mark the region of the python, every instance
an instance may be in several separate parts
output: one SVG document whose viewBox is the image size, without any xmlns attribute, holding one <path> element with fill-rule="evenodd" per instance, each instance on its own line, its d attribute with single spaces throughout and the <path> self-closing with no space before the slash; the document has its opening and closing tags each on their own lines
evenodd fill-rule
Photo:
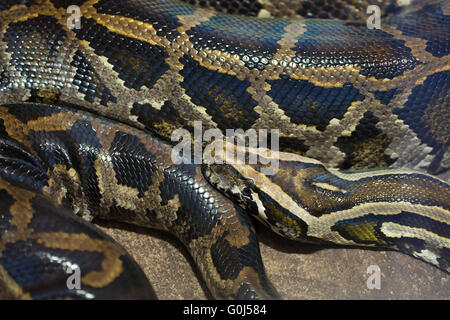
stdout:
<svg viewBox="0 0 450 320">
<path fill-rule="evenodd" d="M 448 1 L 413 1 L 409 7 L 386 6 L 380 29 L 368 29 L 365 22 L 330 19 L 262 18 L 227 14 L 173 0 L 77 0 L 80 10 L 80 29 L 67 27 L 69 0 L 11 0 L 0 3 L 0 295 L 19 299 L 156 298 L 145 274 L 123 248 L 90 223 L 99 217 L 171 232 L 187 249 L 214 299 L 277 299 L 279 295 L 265 273 L 252 216 L 282 236 L 300 242 L 382 248 L 402 252 L 441 269 L 444 275 L 449 272 L 450 244 L 450 184 L 437 176 L 449 170 L 450 11 Z M 186 129 L 193 134 L 195 120 L 207 129 L 279 129 L 279 153 L 247 148 L 244 156 L 267 160 L 267 164 L 211 163 L 196 164 L 173 161 L 171 134 L 177 129 Z M 67 290 L 67 262 L 81 268 L 81 290 Z M 278 164 L 275 174 L 267 175 L 262 171 L 270 163 Z M 273 10 L 275 16 L 294 7 L 285 5 Z M 346 17 L 346 11 L 337 8 L 329 15 Z M 258 16 L 262 7 L 256 6 L 244 11 Z M 299 1 L 294 11 L 306 10 Z"/>
<path fill-rule="evenodd" d="M 236 163 L 243 164 L 247 163 L 254 164 L 260 163 L 263 167 L 263 173 L 270 175 L 275 173 L 277 169 L 277 162 L 275 158 L 263 157 L 268 152 L 275 154 L 279 151 L 279 129 L 271 129 L 269 133 L 267 129 L 249 129 L 245 131 L 242 129 L 226 129 L 224 134 L 218 128 L 208 129 L 203 133 L 201 121 L 194 121 L 193 138 L 189 130 L 185 129 L 177 129 L 172 132 L 171 139 L 172 143 L 179 142 L 172 148 L 173 161 L 178 164 L 178 162 L 187 164 L 191 163 L 198 164 L 208 163 L 209 164 L 215 163 L 220 164 L 225 163 L 234 164 Z M 260 153 L 251 153 L 246 157 L 245 148 L 255 149 L 260 150 Z M 234 146 L 240 146 L 240 148 L 234 148 Z"/>
</svg>

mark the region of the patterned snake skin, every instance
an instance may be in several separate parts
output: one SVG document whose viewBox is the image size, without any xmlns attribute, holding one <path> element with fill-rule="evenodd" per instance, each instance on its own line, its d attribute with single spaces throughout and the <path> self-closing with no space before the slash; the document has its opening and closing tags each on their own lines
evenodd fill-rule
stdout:
<svg viewBox="0 0 450 320">
<path fill-rule="evenodd" d="M 273 299 L 279 296 L 266 277 L 250 213 L 281 235 L 299 241 L 382 247 L 400 251 L 432 264 L 446 272 L 450 272 L 450 185 L 433 175 L 447 172 L 450 166 L 449 140 L 450 10 L 449 1 L 422 1 L 405 8 L 386 6 L 380 30 L 368 28 L 365 21 L 311 20 L 264 17 L 270 15 L 283 15 L 281 1 L 233 1 L 239 8 L 239 3 L 251 3 L 251 12 L 236 10 L 259 18 L 227 14 L 191 5 L 197 1 L 147 0 L 9 0 L 0 2 L 0 297 L 19 299 L 93 298 L 136 299 L 156 298 L 154 292 L 139 267 L 120 246 L 87 222 L 95 218 L 116 220 L 171 232 L 188 248 L 214 299 Z M 281 153 L 265 149 L 244 149 L 246 160 L 253 155 L 279 163 L 278 172 L 266 176 L 263 164 L 186 164 L 186 155 L 173 152 L 172 132 L 179 128 L 195 134 L 198 120 L 204 129 L 279 129 Z M 81 270 L 81 289 L 68 286 L 68 268 Z M 330 17 L 361 18 L 341 8 Z M 310 14 L 307 6 L 295 9 L 292 14 L 319 15 L 316 9 Z M 211 0 L 207 5 L 233 12 Z M 68 24 L 79 13 L 79 26 Z"/>
</svg>

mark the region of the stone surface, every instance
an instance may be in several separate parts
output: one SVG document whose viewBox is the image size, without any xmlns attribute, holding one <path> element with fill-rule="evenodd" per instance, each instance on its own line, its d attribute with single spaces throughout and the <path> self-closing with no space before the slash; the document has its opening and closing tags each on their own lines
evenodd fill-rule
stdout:
<svg viewBox="0 0 450 320">
<path fill-rule="evenodd" d="M 266 229 L 264 226 L 258 224 L 257 228 L 263 260 L 269 277 L 283 299 L 450 299 L 450 287 L 449 276 L 433 266 L 401 253 L 389 251 L 377 251 L 358 248 L 322 247 L 302 244 L 284 239 Z M 143 269 L 153 286 L 159 299 L 202 299 L 211 298 L 188 253 L 179 242 L 167 233 L 116 224 L 104 224 L 101 228 L 125 247 Z M 368 276 L 367 268 L 372 265 L 378 265 L 381 271 L 380 289 L 367 289 Z"/>
</svg>

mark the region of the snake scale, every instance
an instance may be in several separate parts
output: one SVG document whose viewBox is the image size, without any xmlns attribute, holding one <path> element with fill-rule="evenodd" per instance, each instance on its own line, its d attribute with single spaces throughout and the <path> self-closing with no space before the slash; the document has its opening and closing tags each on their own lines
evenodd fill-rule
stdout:
<svg viewBox="0 0 450 320">
<path fill-rule="evenodd" d="M 449 170 L 450 5 L 448 1 L 418 1 L 408 6 L 385 5 L 380 29 L 372 29 L 348 11 L 354 1 L 333 8 L 327 1 L 298 1 L 303 5 L 291 8 L 282 1 L 198 1 L 206 7 L 193 6 L 197 1 L 147 0 L 5 0 L 0 5 L 0 297 L 14 299 L 139 299 L 156 298 L 143 272 L 123 248 L 88 222 L 98 217 L 169 231 L 188 248 L 214 299 L 273 299 L 279 296 L 264 272 L 251 214 L 282 236 L 305 242 L 368 246 L 397 250 L 428 262 L 448 273 L 450 269 L 450 185 L 435 176 Z M 232 146 L 215 157 L 243 148 L 245 160 L 255 156 L 278 163 L 278 171 L 266 175 L 262 163 L 186 163 L 186 155 L 175 153 L 171 136 L 178 128 L 194 134 L 198 123 L 205 129 L 279 130 L 279 149 Z M 81 270 L 81 288 L 69 288 L 67 268 Z M 277 18 L 296 14 L 357 20 Z M 68 23 L 78 13 L 75 26 Z M 314 2 L 327 4 L 314 8 Z"/>
</svg>

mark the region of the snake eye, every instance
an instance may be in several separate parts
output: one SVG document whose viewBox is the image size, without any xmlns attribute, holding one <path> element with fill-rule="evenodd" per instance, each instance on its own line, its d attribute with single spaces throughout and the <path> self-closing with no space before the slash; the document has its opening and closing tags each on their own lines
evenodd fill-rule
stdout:
<svg viewBox="0 0 450 320">
<path fill-rule="evenodd" d="M 255 181 L 252 179 L 250 178 L 246 180 L 245 183 L 248 188 L 253 189 L 251 188 L 255 187 Z"/>
<path fill-rule="evenodd" d="M 247 187 L 243 189 L 240 195 L 240 200 L 244 202 L 245 203 L 251 203 L 252 201 L 251 190 L 247 185 Z"/>
</svg>

